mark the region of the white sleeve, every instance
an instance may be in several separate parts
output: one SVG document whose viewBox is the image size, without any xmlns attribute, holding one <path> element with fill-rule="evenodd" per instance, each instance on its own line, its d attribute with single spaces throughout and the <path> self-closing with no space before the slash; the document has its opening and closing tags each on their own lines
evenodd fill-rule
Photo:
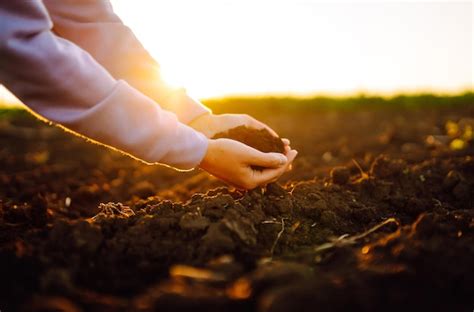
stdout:
<svg viewBox="0 0 474 312">
<path fill-rule="evenodd" d="M 175 114 L 164 110 L 152 100 L 122 80 L 115 79 L 85 51 L 67 40 L 57 37 L 51 30 L 52 24 L 47 11 L 40 0 L 22 1 L 0 0 L 0 81 L 27 105 L 31 110 L 49 120 L 100 143 L 122 151 L 148 163 L 163 163 L 182 169 L 189 169 L 198 165 L 204 156 L 207 149 L 207 140 L 204 135 L 179 122 Z"/>
<path fill-rule="evenodd" d="M 73 42 L 88 52 L 117 79 L 122 79 L 160 104 L 163 108 L 174 112 L 180 121 L 187 124 L 198 116 L 210 113 L 209 109 L 188 95 L 183 88 L 173 88 L 166 84 L 160 75 L 159 65 L 150 55 L 131 31 L 114 12 L 109 0 L 43 0 L 53 22 L 53 31 L 60 36 Z"/>
</svg>

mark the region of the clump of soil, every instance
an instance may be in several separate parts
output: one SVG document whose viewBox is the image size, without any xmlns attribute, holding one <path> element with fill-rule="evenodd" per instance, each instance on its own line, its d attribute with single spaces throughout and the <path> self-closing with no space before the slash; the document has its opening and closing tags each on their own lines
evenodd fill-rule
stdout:
<svg viewBox="0 0 474 312">
<path fill-rule="evenodd" d="M 251 128 L 244 126 L 239 126 L 217 134 L 212 139 L 225 138 L 232 139 L 243 143 L 251 147 L 266 153 L 270 152 L 285 153 L 285 149 L 284 144 L 281 139 L 274 136 L 266 129 L 257 129 Z"/>
<path fill-rule="evenodd" d="M 349 180 L 350 176 L 350 172 L 348 168 L 341 166 L 337 166 L 339 167 L 335 167 L 331 170 L 330 175 L 331 178 L 333 183 L 338 184 L 342 184 L 340 185 L 346 184 Z"/>
</svg>

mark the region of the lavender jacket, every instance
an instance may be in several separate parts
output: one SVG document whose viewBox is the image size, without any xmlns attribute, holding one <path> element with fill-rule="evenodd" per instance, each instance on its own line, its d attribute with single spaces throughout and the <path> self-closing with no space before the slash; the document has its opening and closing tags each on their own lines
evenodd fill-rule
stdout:
<svg viewBox="0 0 474 312">
<path fill-rule="evenodd" d="M 181 169 L 189 169 L 198 165 L 206 153 L 207 141 L 205 136 L 186 125 L 195 118 L 210 111 L 201 104 L 188 96 L 184 90 L 170 88 L 160 78 L 158 65 L 142 46 L 134 35 L 113 12 L 111 4 L 105 0 L 0 0 L 0 81 L 36 114 L 92 140 L 119 150 L 148 163 L 162 163 Z"/>
</svg>

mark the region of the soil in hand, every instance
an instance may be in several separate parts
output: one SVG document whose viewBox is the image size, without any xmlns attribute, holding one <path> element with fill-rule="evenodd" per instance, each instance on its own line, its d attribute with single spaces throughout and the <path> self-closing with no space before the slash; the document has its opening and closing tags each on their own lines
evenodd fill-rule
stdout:
<svg viewBox="0 0 474 312">
<path fill-rule="evenodd" d="M 285 153 L 285 149 L 284 144 L 280 138 L 274 136 L 266 129 L 257 129 L 251 128 L 244 126 L 239 126 L 217 134 L 212 139 L 227 138 L 239 141 L 251 147 L 266 153 L 271 152 Z"/>
</svg>

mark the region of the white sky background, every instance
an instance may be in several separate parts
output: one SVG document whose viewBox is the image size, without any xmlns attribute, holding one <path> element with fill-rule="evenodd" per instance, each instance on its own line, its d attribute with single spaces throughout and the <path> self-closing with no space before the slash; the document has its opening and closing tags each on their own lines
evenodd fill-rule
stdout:
<svg viewBox="0 0 474 312">
<path fill-rule="evenodd" d="M 434 3 L 425 1 L 354 1 L 242 0 L 238 1 L 210 0 L 112 0 L 115 10 L 143 43 L 161 65 L 164 76 L 171 82 L 186 87 L 191 94 L 201 98 L 227 95 L 258 94 L 286 94 L 301 95 L 319 93 L 383 93 L 428 91 L 441 92 L 456 92 L 473 88 L 473 5 L 471 1 L 447 1 Z M 11 98 L 0 90 L 0 100 Z"/>
<path fill-rule="evenodd" d="M 288 94 L 369 92 L 378 93 L 425 91 L 452 92 L 473 88 L 473 6 L 470 1 L 464 2 L 447 1 L 435 3 L 423 1 L 374 1 L 370 2 L 352 1 L 337 1 L 333 2 L 284 0 L 276 1 L 171 0 L 147 1 L 114 0 L 115 10 L 132 29 L 161 64 L 165 77 L 177 84 L 184 86 L 193 94 L 199 97 L 207 97 L 234 94 L 252 94 L 273 93 Z"/>
</svg>

